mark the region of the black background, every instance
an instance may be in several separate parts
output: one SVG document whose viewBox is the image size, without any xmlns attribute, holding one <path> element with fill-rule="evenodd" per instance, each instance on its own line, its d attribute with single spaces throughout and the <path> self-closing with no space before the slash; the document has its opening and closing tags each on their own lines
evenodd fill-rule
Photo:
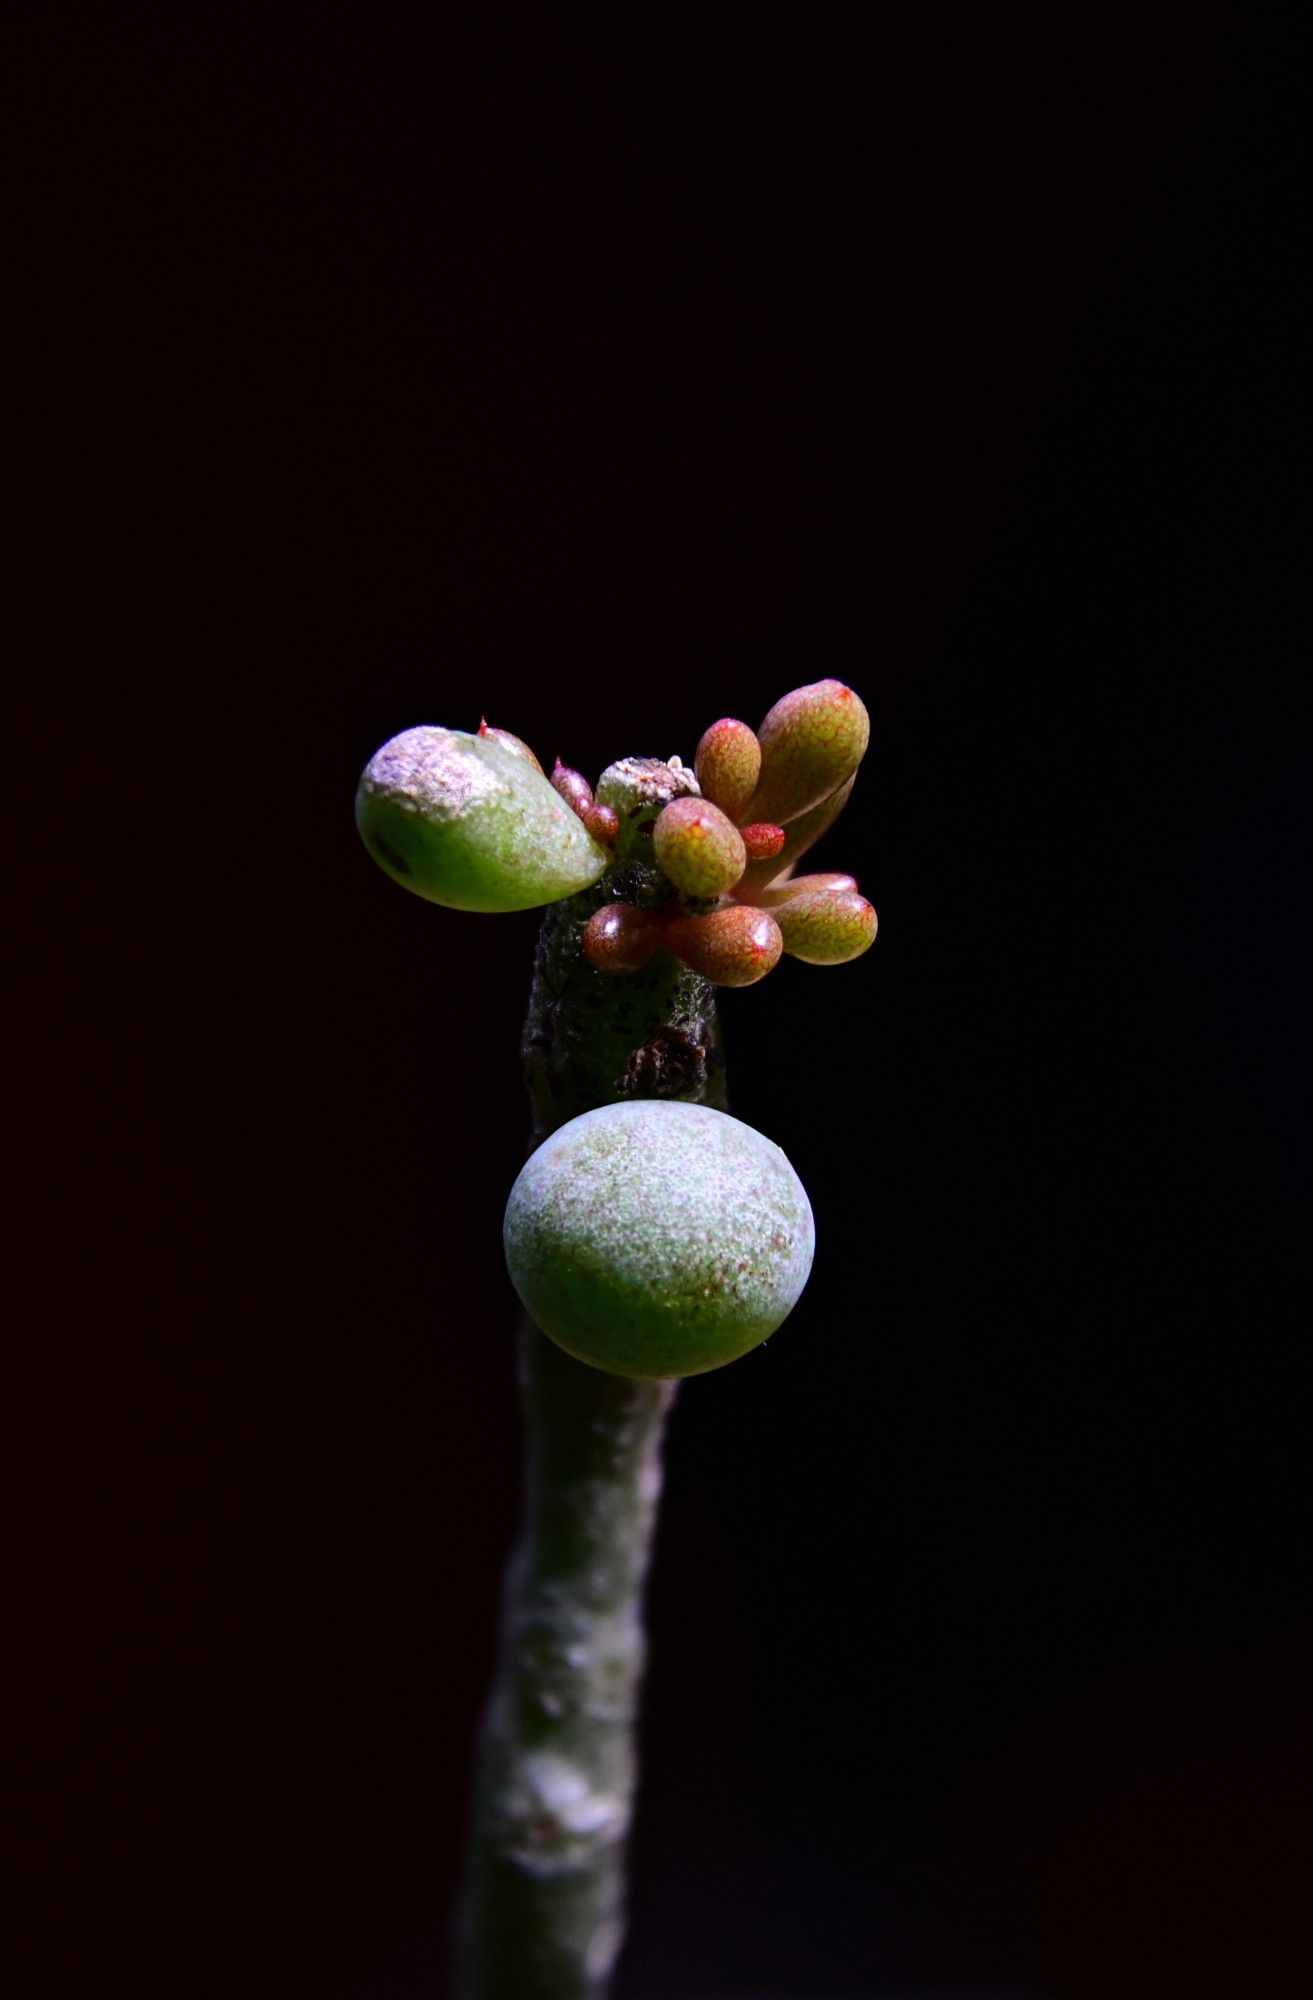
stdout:
<svg viewBox="0 0 1313 2000">
<path fill-rule="evenodd" d="M 791 964 L 724 1007 L 735 1111 L 783 1143 L 813 1195 L 819 1258 L 803 1304 L 769 1349 L 684 1391 L 670 1444 L 625 2000 L 1026 1986 L 1052 2000 L 1297 1991 L 1309 1644 L 1299 1496 L 1307 1425 L 1288 1336 L 1307 1208 L 1304 940 L 1310 322 L 1299 301 L 1307 162 L 1295 36 L 1254 8 L 1021 15 L 730 9 L 373 10 L 327 4 L 273 13 L 19 9 L 4 73 L 19 634 L 10 656 L 11 1138 L 19 1292 L 6 1339 L 13 1498 L 11 1838 L 22 1903 L 19 1992 L 405 2000 L 440 1994 L 468 1771 L 519 1475 L 500 1211 L 524 1138 L 515 1049 L 535 920 L 440 913 L 388 885 L 357 845 L 349 807 L 359 765 L 399 727 L 491 719 L 593 773 L 620 753 L 690 754 L 705 724 L 832 673 L 859 688 L 875 724 L 865 774 L 824 858 L 856 872 L 882 914 L 873 954 L 832 974 Z"/>
</svg>

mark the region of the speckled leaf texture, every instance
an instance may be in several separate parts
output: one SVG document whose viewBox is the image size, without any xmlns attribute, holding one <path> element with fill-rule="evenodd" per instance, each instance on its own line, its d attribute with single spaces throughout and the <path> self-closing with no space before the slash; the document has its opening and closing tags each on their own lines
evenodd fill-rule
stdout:
<svg viewBox="0 0 1313 2000">
<path fill-rule="evenodd" d="M 562 1126 L 531 1156 L 513 1187 L 503 1227 L 508 1268 L 525 1307 L 543 1330 L 575 1357 L 605 1371 L 628 1376 L 670 1378 L 707 1372 L 735 1360 L 773 1333 L 788 1315 L 807 1281 L 814 1250 L 814 1223 L 805 1190 L 782 1150 L 743 1122 L 705 1107 L 657 1099 L 602 1106 Z"/>
</svg>

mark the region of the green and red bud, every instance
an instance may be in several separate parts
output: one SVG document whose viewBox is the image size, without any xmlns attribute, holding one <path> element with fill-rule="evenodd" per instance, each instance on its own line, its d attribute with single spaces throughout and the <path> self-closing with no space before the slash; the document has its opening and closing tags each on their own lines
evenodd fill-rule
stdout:
<svg viewBox="0 0 1313 2000">
<path fill-rule="evenodd" d="M 784 952 L 809 964 L 826 965 L 846 963 L 862 955 L 875 940 L 878 919 L 874 908 L 852 885 L 801 889 L 772 906 L 771 913 L 782 934 Z"/>
<path fill-rule="evenodd" d="M 743 838 L 730 818 L 717 805 L 704 798 L 684 796 L 667 803 L 654 824 L 653 837 L 655 856 L 660 868 L 680 893 L 691 898 L 715 898 L 731 888 L 742 876 L 748 859 Z"/>
<path fill-rule="evenodd" d="M 742 987 L 756 983 L 776 966 L 783 950 L 783 937 L 773 914 L 744 904 L 732 904 L 703 915 L 681 916 L 665 926 L 663 943 L 696 972 L 717 986 Z"/>
<path fill-rule="evenodd" d="M 828 679 L 793 690 L 772 707 L 758 731 L 762 758 L 759 782 L 750 802 L 750 818 L 787 824 L 827 799 L 855 773 L 869 741 L 869 715 L 859 697 L 840 681 Z"/>
<path fill-rule="evenodd" d="M 662 938 L 662 922 L 654 913 L 629 904 L 605 905 L 593 913 L 583 933 L 582 944 L 585 955 L 596 970 L 609 974 L 626 974 L 638 971 L 650 960 Z"/>
<path fill-rule="evenodd" d="M 731 718 L 721 718 L 702 735 L 695 756 L 695 773 L 703 796 L 736 822 L 741 819 L 757 787 L 761 766 L 761 749 L 756 734 L 745 724 Z"/>
</svg>

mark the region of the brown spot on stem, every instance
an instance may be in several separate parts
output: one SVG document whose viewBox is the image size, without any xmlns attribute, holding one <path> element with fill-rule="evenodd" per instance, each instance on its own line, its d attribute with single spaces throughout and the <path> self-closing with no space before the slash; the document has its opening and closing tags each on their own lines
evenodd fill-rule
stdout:
<svg viewBox="0 0 1313 2000">
<path fill-rule="evenodd" d="M 650 1098 L 682 1097 L 703 1088 L 707 1074 L 707 1050 L 681 1030 L 667 1025 L 659 1028 L 631 1053 L 624 1074 L 616 1083 L 617 1092 L 627 1097 Z"/>
</svg>

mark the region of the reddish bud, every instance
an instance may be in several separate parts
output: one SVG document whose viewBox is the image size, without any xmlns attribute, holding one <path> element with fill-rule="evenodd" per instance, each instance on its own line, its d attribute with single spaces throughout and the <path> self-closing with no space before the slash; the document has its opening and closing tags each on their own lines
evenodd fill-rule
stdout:
<svg viewBox="0 0 1313 2000">
<path fill-rule="evenodd" d="M 688 796 L 673 800 L 660 812 L 653 829 L 654 850 L 658 865 L 681 894 L 696 898 L 715 898 L 727 890 L 743 875 L 747 858 L 744 841 L 735 825 L 720 808 L 704 798 Z"/>
<path fill-rule="evenodd" d="M 761 763 L 761 750 L 756 735 L 745 723 L 724 717 L 712 725 L 701 738 L 695 756 L 695 773 L 703 795 L 736 822 L 740 820 L 757 786 Z"/>
<path fill-rule="evenodd" d="M 626 974 L 639 970 L 649 961 L 662 937 L 662 922 L 652 913 L 629 904 L 611 904 L 598 909 L 590 919 L 583 933 L 583 950 L 592 965 L 601 973 Z"/>
<path fill-rule="evenodd" d="M 541 773 L 542 767 L 535 754 L 524 741 L 506 730 L 489 726 L 485 718 L 480 720 L 478 735 L 498 745 L 528 764 L 535 770 Z"/>
<path fill-rule="evenodd" d="M 605 845 L 612 845 L 616 839 L 619 831 L 619 815 L 613 807 L 594 804 L 586 809 L 582 816 L 586 829 L 594 839 Z"/>
<path fill-rule="evenodd" d="M 581 773 L 569 767 L 564 766 L 558 758 L 555 762 L 550 781 L 558 793 L 576 812 L 582 818 L 593 802 L 593 793 L 591 785 Z"/>
<path fill-rule="evenodd" d="M 762 861 L 771 859 L 779 855 L 784 847 L 786 836 L 784 827 L 768 822 L 762 822 L 743 827 L 741 831 L 747 857 L 751 861 Z"/>
<path fill-rule="evenodd" d="M 784 952 L 807 963 L 827 965 L 845 963 L 863 954 L 875 940 L 878 916 L 870 903 L 853 887 L 801 890 L 775 906 L 772 912 L 782 934 Z"/>
<path fill-rule="evenodd" d="M 762 759 L 760 780 L 751 802 L 751 817 L 785 824 L 829 798 L 857 769 L 869 741 L 869 715 L 854 691 L 830 678 L 792 691 L 773 706 L 759 729 Z"/>
<path fill-rule="evenodd" d="M 783 950 L 783 937 L 774 916 L 766 911 L 735 903 L 704 915 L 680 917 L 666 926 L 663 942 L 695 971 L 718 986 L 739 987 L 752 985 L 776 966 Z"/>
</svg>

